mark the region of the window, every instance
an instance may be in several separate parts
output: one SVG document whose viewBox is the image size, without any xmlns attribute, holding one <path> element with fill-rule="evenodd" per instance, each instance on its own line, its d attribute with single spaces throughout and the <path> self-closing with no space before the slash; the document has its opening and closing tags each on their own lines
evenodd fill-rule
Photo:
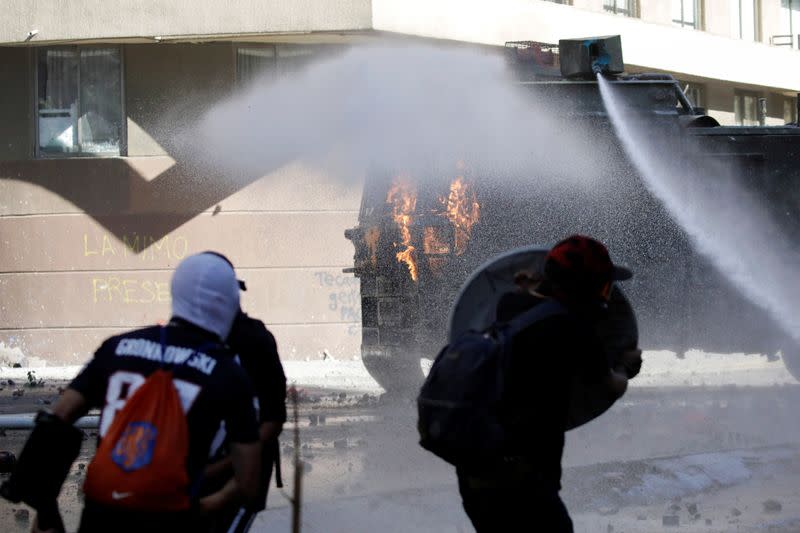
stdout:
<svg viewBox="0 0 800 533">
<path fill-rule="evenodd" d="M 274 46 L 270 45 L 269 46 L 251 47 L 241 47 L 237 48 L 236 66 L 236 75 L 238 84 L 248 84 L 260 77 L 265 76 L 275 76 L 277 65 L 277 54 Z"/>
<path fill-rule="evenodd" d="M 672 22 L 678 26 L 696 29 L 701 29 L 701 23 L 700 0 L 672 0 Z"/>
<path fill-rule="evenodd" d="M 684 82 L 678 82 L 683 89 L 685 95 L 692 105 L 694 107 L 705 107 L 705 94 L 704 87 L 700 84 Z"/>
<path fill-rule="evenodd" d="M 754 126 L 759 124 L 758 117 L 758 94 L 749 92 L 737 91 L 735 95 L 734 107 L 735 119 L 736 124 L 742 126 Z"/>
<path fill-rule="evenodd" d="M 92 155 L 121 155 L 124 151 L 124 124 L 121 53 L 118 47 L 72 47 L 41 48 L 37 55 L 36 82 L 37 122 L 37 156 Z"/>
<path fill-rule="evenodd" d="M 731 4 L 732 24 L 732 36 L 743 40 L 754 41 L 758 39 L 758 23 L 757 0 L 730 0 Z"/>
<path fill-rule="evenodd" d="M 626 16 L 633 17 L 637 16 L 636 9 L 636 0 L 604 0 L 604 11 Z"/>
<path fill-rule="evenodd" d="M 239 84 L 246 85 L 257 79 L 263 79 L 271 81 L 286 77 L 301 71 L 313 62 L 345 48 L 334 45 L 294 45 L 290 44 L 266 45 L 241 45 L 236 48 L 236 79 Z"/>
<path fill-rule="evenodd" d="M 780 24 L 781 30 L 779 34 L 770 36 L 770 43 L 777 46 L 788 46 L 794 48 L 800 47 L 800 36 L 797 35 L 800 33 L 800 0 L 781 0 L 780 4 Z"/>
<path fill-rule="evenodd" d="M 797 110 L 797 100 L 794 98 L 783 98 L 783 119 L 786 124 L 795 123 L 797 120 L 796 112 Z"/>
</svg>

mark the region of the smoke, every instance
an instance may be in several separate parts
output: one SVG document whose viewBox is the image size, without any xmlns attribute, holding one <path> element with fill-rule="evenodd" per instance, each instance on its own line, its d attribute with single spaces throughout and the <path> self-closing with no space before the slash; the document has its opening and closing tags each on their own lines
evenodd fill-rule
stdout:
<svg viewBox="0 0 800 533">
<path fill-rule="evenodd" d="M 568 129 L 554 110 L 544 108 L 512 83 L 502 57 L 496 53 L 418 45 L 387 44 L 350 49 L 339 55 L 321 61 L 302 72 L 276 82 L 264 78 L 211 109 L 178 140 L 186 159 L 222 169 L 230 176 L 263 176 L 276 167 L 299 158 L 323 167 L 335 178 L 348 180 L 367 169 L 422 171 L 437 163 L 467 160 L 469 164 L 492 169 L 499 175 L 517 175 L 527 171 L 559 181 L 585 182 L 594 165 L 585 135 Z"/>
<path fill-rule="evenodd" d="M 645 129 L 630 110 L 626 109 L 612 85 L 602 77 L 598 76 L 601 92 L 611 120 L 626 151 L 651 193 L 660 200 L 674 219 L 688 234 L 698 251 L 704 255 L 751 301 L 766 310 L 788 335 L 800 342 L 800 322 L 795 307 L 800 298 L 800 284 L 797 277 L 800 270 L 800 256 L 789 237 L 773 220 L 760 202 L 740 183 L 741 179 L 733 168 L 708 161 L 693 160 L 688 164 L 665 140 L 671 137 L 655 135 L 651 128 Z"/>
</svg>

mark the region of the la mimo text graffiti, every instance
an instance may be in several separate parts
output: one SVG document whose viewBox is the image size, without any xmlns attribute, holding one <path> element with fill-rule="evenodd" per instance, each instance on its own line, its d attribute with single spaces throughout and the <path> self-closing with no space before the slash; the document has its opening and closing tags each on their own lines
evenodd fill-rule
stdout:
<svg viewBox="0 0 800 533">
<path fill-rule="evenodd" d="M 181 260 L 187 255 L 189 247 L 188 239 L 181 235 L 168 235 L 162 238 L 158 239 L 151 235 L 140 235 L 136 233 L 122 235 L 121 241 L 107 234 L 97 235 L 83 234 L 83 251 L 84 257 L 120 258 L 137 257 L 144 261 L 154 261 L 158 259 Z"/>
<path fill-rule="evenodd" d="M 122 278 L 113 276 L 91 278 L 93 303 L 151 304 L 156 303 L 167 303 L 171 301 L 169 283 L 156 281 L 127 278 Z"/>
</svg>

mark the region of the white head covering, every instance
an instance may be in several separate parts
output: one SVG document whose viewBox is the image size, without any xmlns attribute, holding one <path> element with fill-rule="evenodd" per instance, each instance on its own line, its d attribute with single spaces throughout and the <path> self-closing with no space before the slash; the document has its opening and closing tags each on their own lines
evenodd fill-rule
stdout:
<svg viewBox="0 0 800 533">
<path fill-rule="evenodd" d="M 216 334 L 222 339 L 226 339 L 239 310 L 239 287 L 234 270 L 225 260 L 212 254 L 203 253 L 190 256 L 185 259 L 177 266 L 171 281 L 172 311 L 173 316 L 183 319 L 201 328 Z"/>
</svg>

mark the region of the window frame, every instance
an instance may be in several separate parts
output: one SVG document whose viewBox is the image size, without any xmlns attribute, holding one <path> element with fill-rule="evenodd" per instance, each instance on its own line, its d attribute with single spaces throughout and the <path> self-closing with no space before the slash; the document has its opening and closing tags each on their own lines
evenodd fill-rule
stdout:
<svg viewBox="0 0 800 533">
<path fill-rule="evenodd" d="M 681 20 L 672 19 L 673 25 L 683 28 L 690 28 L 694 30 L 703 31 L 704 27 L 704 0 L 691 0 L 694 5 L 694 18 L 695 22 L 692 24 L 685 22 L 684 5 L 687 0 L 672 0 L 674 2 L 679 1 L 681 6 Z"/>
<path fill-rule="evenodd" d="M 740 89 L 736 89 L 734 92 L 734 120 L 737 126 L 746 127 L 753 127 L 759 125 L 759 117 L 758 102 L 763 96 L 762 94 L 756 91 Z M 752 97 L 755 103 L 754 108 L 754 124 L 744 124 L 745 107 L 744 104 L 746 97 Z M 738 107 L 741 111 L 741 122 L 736 113 Z"/>
<path fill-rule="evenodd" d="M 699 107 L 707 110 L 706 99 L 707 101 L 707 89 L 706 84 L 681 80 L 678 81 L 681 90 L 689 100 L 693 107 Z M 690 95 L 691 91 L 700 96 L 699 101 L 695 101 Z"/>
<path fill-rule="evenodd" d="M 639 18 L 639 4 L 638 0 L 612 0 L 614 5 L 612 7 L 608 6 L 606 2 L 610 0 L 604 0 L 603 7 L 604 12 L 615 15 L 620 15 L 633 18 Z M 618 3 L 625 3 L 629 5 L 626 9 L 621 9 L 618 7 Z"/>
<path fill-rule="evenodd" d="M 239 51 L 242 49 L 271 49 L 273 53 L 273 67 L 276 73 L 278 72 L 278 43 L 253 43 L 242 42 L 238 43 L 234 43 L 233 50 L 234 78 L 235 88 L 240 89 L 247 86 L 251 80 L 243 80 L 241 77 L 239 65 Z"/>
<path fill-rule="evenodd" d="M 774 46 L 787 46 L 791 49 L 796 50 L 800 49 L 800 33 L 794 33 L 797 31 L 795 21 L 795 8 L 797 8 L 798 16 L 800 20 L 800 0 L 781 0 L 779 7 L 782 11 L 785 7 L 782 5 L 784 1 L 788 3 L 787 12 L 788 10 L 788 34 L 776 34 L 770 36 L 770 44 Z M 779 42 L 779 40 L 788 38 L 790 42 Z"/>
<path fill-rule="evenodd" d="M 40 160 L 82 158 L 104 158 L 127 157 L 128 149 L 125 71 L 125 46 L 119 45 L 92 44 L 94 45 L 58 45 L 37 47 L 31 55 L 33 75 L 33 99 L 32 103 L 34 127 L 33 148 L 34 158 Z M 120 63 L 120 115 L 121 122 L 119 148 L 119 152 L 72 152 L 50 153 L 41 150 L 39 135 L 40 131 L 39 98 L 39 64 L 40 54 L 49 49 L 74 49 L 79 51 L 85 49 L 109 49 L 114 48 L 118 50 Z M 80 69 L 78 69 L 78 78 L 77 104 L 80 109 Z"/>
<path fill-rule="evenodd" d="M 753 37 L 752 42 L 761 42 L 762 27 L 761 0 L 733 0 L 736 2 L 737 8 L 733 14 L 737 19 L 738 23 L 737 28 L 738 28 L 737 32 L 733 37 L 739 40 L 746 40 L 744 36 L 743 15 L 743 1 L 752 1 L 753 5 Z M 751 42 L 748 38 L 746 42 Z"/>
</svg>

